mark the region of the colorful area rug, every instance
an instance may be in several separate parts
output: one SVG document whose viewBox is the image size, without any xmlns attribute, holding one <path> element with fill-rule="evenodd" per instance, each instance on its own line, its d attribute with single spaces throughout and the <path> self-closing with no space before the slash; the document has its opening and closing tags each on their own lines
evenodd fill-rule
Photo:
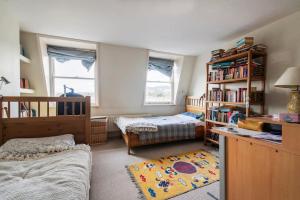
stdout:
<svg viewBox="0 0 300 200">
<path fill-rule="evenodd" d="M 189 153 L 176 156 L 172 156 L 161 158 L 158 160 L 151 160 L 127 166 L 128 171 L 133 181 L 139 190 L 142 199 L 153 199 L 157 200 L 168 199 L 209 184 L 219 180 L 219 158 L 203 150 Z"/>
</svg>

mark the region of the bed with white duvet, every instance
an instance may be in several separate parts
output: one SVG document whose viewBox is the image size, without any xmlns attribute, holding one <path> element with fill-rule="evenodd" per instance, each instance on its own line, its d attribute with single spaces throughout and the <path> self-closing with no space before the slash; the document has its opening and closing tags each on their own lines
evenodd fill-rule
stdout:
<svg viewBox="0 0 300 200">
<path fill-rule="evenodd" d="M 64 135 L 61 136 L 33 139 L 13 139 L 8 141 L 0 147 L 0 199 L 5 200 L 85 200 L 89 199 L 90 180 L 92 159 L 91 155 L 90 146 L 82 144 L 76 146 L 72 135 Z"/>
</svg>

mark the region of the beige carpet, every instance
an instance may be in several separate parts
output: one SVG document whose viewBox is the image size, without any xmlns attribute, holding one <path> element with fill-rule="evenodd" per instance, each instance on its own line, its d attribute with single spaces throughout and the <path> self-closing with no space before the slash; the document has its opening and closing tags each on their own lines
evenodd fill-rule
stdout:
<svg viewBox="0 0 300 200">
<path fill-rule="evenodd" d="M 193 151 L 200 149 L 204 149 L 217 155 L 217 150 L 216 148 L 204 146 L 202 142 L 193 141 L 181 142 L 166 144 L 156 145 L 145 147 L 134 148 L 134 155 L 127 155 L 127 148 L 122 139 L 110 139 L 107 144 L 97 146 L 92 148 L 93 156 L 93 164 L 91 185 L 90 198 L 92 200 L 136 200 L 138 195 L 138 191 L 135 186 L 131 181 L 124 166 L 137 162 L 149 159 L 156 159 L 162 156 L 174 155 L 186 152 Z M 214 196 L 219 197 L 219 182 L 217 182 L 207 186 L 197 189 L 171 199 L 174 200 L 216 200 L 207 194 L 207 192 L 211 192 Z"/>
</svg>

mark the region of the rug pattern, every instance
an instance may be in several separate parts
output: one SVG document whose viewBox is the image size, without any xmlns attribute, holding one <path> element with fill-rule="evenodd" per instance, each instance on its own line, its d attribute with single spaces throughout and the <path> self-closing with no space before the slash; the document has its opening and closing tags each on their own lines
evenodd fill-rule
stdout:
<svg viewBox="0 0 300 200">
<path fill-rule="evenodd" d="M 159 200 L 168 199 L 212 183 L 219 180 L 219 160 L 217 156 L 203 150 L 199 150 L 199 151 L 187 153 L 176 156 L 163 157 L 157 160 L 150 160 L 127 166 L 128 171 L 133 181 L 139 190 L 142 199 L 152 199 Z"/>
</svg>

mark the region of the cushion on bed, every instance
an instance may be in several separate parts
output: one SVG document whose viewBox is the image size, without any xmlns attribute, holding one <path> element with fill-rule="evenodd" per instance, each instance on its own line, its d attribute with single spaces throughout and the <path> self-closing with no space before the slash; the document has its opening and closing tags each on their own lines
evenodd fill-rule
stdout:
<svg viewBox="0 0 300 200">
<path fill-rule="evenodd" d="M 180 113 L 183 115 L 189 116 L 199 120 L 202 121 L 204 121 L 205 118 L 204 113 L 195 113 L 189 112 Z"/>
<path fill-rule="evenodd" d="M 21 138 L 11 139 L 9 140 L 4 144 L 0 147 L 0 152 L 25 153 L 43 153 L 42 150 L 46 146 L 56 147 L 63 146 L 73 146 L 75 145 L 74 136 L 71 134 L 67 134 L 63 135 L 50 137 L 36 138 Z"/>
</svg>

